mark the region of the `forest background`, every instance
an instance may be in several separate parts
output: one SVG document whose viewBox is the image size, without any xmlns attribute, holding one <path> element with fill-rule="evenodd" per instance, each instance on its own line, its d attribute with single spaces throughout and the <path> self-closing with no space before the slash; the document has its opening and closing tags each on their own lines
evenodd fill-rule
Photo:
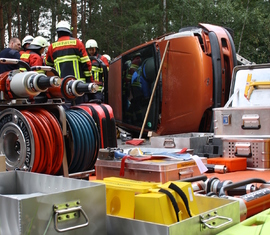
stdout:
<svg viewBox="0 0 270 235">
<path fill-rule="evenodd" d="M 35 37 L 39 35 L 43 36 L 51 43 L 57 40 L 55 26 L 61 20 L 68 20 L 73 28 L 73 36 L 81 39 L 84 43 L 91 38 L 95 39 L 98 43 L 101 54 L 109 54 L 112 58 L 133 47 L 167 33 L 172 32 L 178 32 L 180 28 L 191 26 L 195 26 L 199 23 L 208 23 L 227 27 L 233 29 L 233 36 L 237 53 L 249 60 L 256 63 L 270 63 L 270 0 L 135 0 L 24 0 L 0 0 L 0 51 L 4 48 L 11 37 L 17 37 L 22 39 L 29 34 Z"/>
</svg>

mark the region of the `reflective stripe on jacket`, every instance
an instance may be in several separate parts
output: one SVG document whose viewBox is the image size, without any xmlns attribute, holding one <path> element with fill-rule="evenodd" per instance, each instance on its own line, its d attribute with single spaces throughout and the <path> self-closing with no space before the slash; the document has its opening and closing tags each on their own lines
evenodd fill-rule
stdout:
<svg viewBox="0 0 270 235">
<path fill-rule="evenodd" d="M 78 79 L 87 82 L 93 82 L 91 70 L 92 66 L 91 67 L 91 62 L 89 58 L 85 48 L 82 42 L 78 39 L 73 38 L 69 36 L 63 36 L 58 39 L 58 41 L 50 44 L 46 57 L 46 65 L 55 67 L 61 78 L 63 78 L 69 75 L 72 75 Z"/>
<path fill-rule="evenodd" d="M 92 72 L 93 78 L 96 84 L 98 84 L 98 91 L 101 91 L 103 87 L 104 82 L 104 78 L 103 67 L 108 67 L 109 65 L 106 58 L 105 57 L 98 54 L 95 56 L 91 56 L 89 57 L 91 61 L 92 65 Z"/>
<path fill-rule="evenodd" d="M 30 67 L 37 66 L 44 66 L 45 64 L 43 59 L 40 55 L 33 51 L 29 50 L 22 52 L 20 57 L 20 61 L 21 60 L 29 64 Z M 21 71 L 26 71 L 26 69 L 24 68 L 20 68 Z M 44 73 L 44 71 L 40 71 L 42 70 L 36 72 L 43 73 Z"/>
</svg>

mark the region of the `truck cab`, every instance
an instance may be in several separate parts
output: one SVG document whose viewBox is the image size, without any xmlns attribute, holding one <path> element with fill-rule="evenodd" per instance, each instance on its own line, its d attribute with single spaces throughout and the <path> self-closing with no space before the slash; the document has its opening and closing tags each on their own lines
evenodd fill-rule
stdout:
<svg viewBox="0 0 270 235">
<path fill-rule="evenodd" d="M 113 108 L 116 124 L 124 128 L 135 131 L 140 131 L 144 122 L 145 125 L 145 132 L 150 131 L 158 135 L 182 133 L 202 131 L 203 132 L 213 131 L 212 116 L 212 108 L 221 107 L 225 104 L 228 99 L 233 68 L 237 63 L 235 49 L 233 40 L 230 34 L 225 28 L 213 25 L 205 24 L 200 24 L 196 27 L 190 27 L 181 29 L 176 33 L 171 33 L 160 37 L 131 49 L 125 52 L 114 59 L 110 65 L 108 83 L 107 99 L 109 104 Z M 167 42 L 169 42 L 167 51 L 165 51 Z M 164 60 L 162 60 L 164 54 Z"/>
</svg>

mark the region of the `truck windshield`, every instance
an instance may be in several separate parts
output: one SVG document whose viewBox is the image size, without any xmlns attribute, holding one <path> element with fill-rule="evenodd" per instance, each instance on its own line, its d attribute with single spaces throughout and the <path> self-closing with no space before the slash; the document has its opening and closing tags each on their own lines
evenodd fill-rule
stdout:
<svg viewBox="0 0 270 235">
<path fill-rule="evenodd" d="M 145 47 L 123 56 L 122 61 L 122 104 L 123 122 L 127 124 L 138 126 L 142 126 L 146 113 L 154 84 L 156 79 L 157 73 L 157 58 L 154 43 Z M 145 127 L 147 129 L 154 130 L 157 124 L 158 108 L 158 88 L 154 95 L 153 101 L 151 106 Z"/>
</svg>

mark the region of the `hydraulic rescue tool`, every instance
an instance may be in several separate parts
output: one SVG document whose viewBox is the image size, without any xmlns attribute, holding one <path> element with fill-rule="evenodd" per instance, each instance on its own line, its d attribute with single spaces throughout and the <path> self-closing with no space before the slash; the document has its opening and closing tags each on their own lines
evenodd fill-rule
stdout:
<svg viewBox="0 0 270 235">
<path fill-rule="evenodd" d="M 236 197 L 227 196 L 226 193 L 230 190 L 244 186 L 251 183 L 255 183 L 268 184 L 265 180 L 257 178 L 252 178 L 250 179 L 230 184 L 225 186 L 220 190 L 219 197 L 226 198 L 234 200 L 238 200 L 240 204 L 240 211 L 241 221 L 242 221 L 266 209 L 270 208 L 270 188 L 268 188 L 262 187 L 262 188 L 252 192 Z"/>
<path fill-rule="evenodd" d="M 98 89 L 98 85 L 94 83 L 85 83 L 81 80 L 77 80 L 75 77 L 70 75 L 63 78 L 62 77 L 61 86 L 59 87 L 50 87 L 47 91 L 46 96 L 49 98 L 64 98 L 64 99 L 69 101 L 73 100 L 77 97 L 84 95 L 84 93 L 96 93 Z M 33 70 L 41 71 L 39 70 L 45 71 L 47 75 L 52 75 L 59 76 L 58 72 L 53 68 L 49 66 L 35 66 L 30 68 Z"/>
<path fill-rule="evenodd" d="M 73 100 L 77 97 L 84 95 L 84 93 L 94 93 L 98 90 L 98 85 L 94 83 L 85 83 L 81 80 L 77 80 L 74 76 L 68 76 L 62 79 L 54 68 L 47 66 L 35 66 L 30 68 L 27 64 L 22 61 L 12 59 L 0 58 L 0 63 L 5 63 L 18 64 L 22 66 L 26 67 L 27 72 L 20 72 L 20 70 L 15 70 L 6 72 L 0 75 L 0 99 L 10 101 L 8 100 L 19 98 L 26 98 L 32 101 L 37 96 L 41 93 L 44 93 L 47 98 L 63 98 L 68 101 Z M 37 71 L 44 71 L 46 74 L 35 72 Z"/>
<path fill-rule="evenodd" d="M 49 87 L 55 87 L 60 86 L 61 81 L 59 77 L 55 76 L 51 77 L 47 77 L 46 75 L 42 74 L 32 71 L 23 72 L 19 72 L 19 70 L 14 70 L 9 72 L 6 72 L 0 75 L 0 84 L 1 100 L 8 100 L 18 98 L 29 98 L 30 100 L 35 96 L 39 95 L 41 92 L 45 92 Z"/>
</svg>

